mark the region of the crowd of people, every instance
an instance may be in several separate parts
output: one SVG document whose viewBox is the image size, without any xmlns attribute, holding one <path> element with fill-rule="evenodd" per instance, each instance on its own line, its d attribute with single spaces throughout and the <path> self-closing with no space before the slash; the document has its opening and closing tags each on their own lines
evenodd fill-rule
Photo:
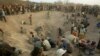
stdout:
<svg viewBox="0 0 100 56">
<path fill-rule="evenodd" d="M 3 10 L 4 11 L 6 15 L 10 15 L 19 14 L 19 13 L 24 14 L 26 12 L 33 12 L 38 11 L 42 11 L 46 10 L 44 11 L 49 10 L 53 10 L 67 12 L 75 12 L 77 10 L 80 12 L 85 12 L 89 14 L 96 14 L 94 15 L 98 16 L 99 12 L 98 12 L 100 8 L 97 6 L 91 6 L 93 7 L 88 6 L 84 6 L 78 7 L 77 5 L 75 10 L 75 6 L 69 6 L 57 5 L 49 4 L 51 5 L 45 4 L 40 4 L 34 3 L 32 4 L 27 5 L 25 4 L 3 4 L 5 5 L 1 4 L 0 6 L 0 10 Z M 1 16 L 1 15 L 0 14 L 0 16 Z"/>
<path fill-rule="evenodd" d="M 95 55 L 95 51 L 97 47 L 98 50 L 100 46 L 99 47 L 100 43 L 98 43 L 98 45 L 96 45 L 97 43 L 95 41 L 91 41 L 91 40 L 84 38 L 86 37 L 87 29 L 87 28 L 90 24 L 88 21 L 88 16 L 87 18 L 86 14 L 82 14 L 83 19 L 81 21 L 78 25 L 77 23 L 80 21 L 75 20 L 77 21 L 76 23 L 74 19 L 72 22 L 72 25 L 70 34 L 77 37 L 75 41 L 74 39 L 70 42 L 67 40 L 66 39 L 68 36 L 67 37 L 63 35 L 62 29 L 60 28 L 58 28 L 58 36 L 56 40 L 54 40 L 48 37 L 46 38 L 41 38 L 43 39 L 39 38 L 37 40 L 37 37 L 33 36 L 35 34 L 32 33 L 34 45 L 34 49 L 35 48 L 32 52 L 31 56 L 46 56 L 45 54 L 43 55 L 43 51 L 47 51 L 51 49 L 52 48 L 57 48 L 55 55 L 56 56 L 71 56 L 74 51 L 74 50 L 72 49 L 77 48 L 78 51 L 79 49 L 79 53 L 77 54 L 81 55 L 90 56 L 91 55 Z M 73 18 L 75 15 L 73 17 L 73 13 L 72 16 Z M 35 53 L 36 51 L 37 53 L 38 54 Z"/>
<path fill-rule="evenodd" d="M 79 50 L 79 55 L 83 55 L 83 54 L 88 56 L 90 55 L 94 55 L 95 53 L 96 46 L 100 51 L 100 39 L 97 46 L 95 41 L 93 41 L 85 39 L 85 37 L 87 32 L 87 28 L 90 24 L 88 21 L 87 13 L 86 15 L 84 12 L 82 14 L 81 12 L 81 16 L 83 18 L 80 23 L 78 22 L 80 21 L 76 20 L 76 17 L 79 16 L 80 16 L 80 15 L 72 14 L 71 18 L 72 17 L 75 19 L 70 19 L 69 21 L 71 22 L 72 26 L 70 32 L 70 34 L 78 38 L 75 39 L 74 37 L 73 40 L 70 42 L 69 43 L 66 39 L 66 36 L 62 35 L 65 33 L 63 33 L 61 28 L 58 28 L 58 36 L 55 41 L 54 39 L 53 39 L 48 36 L 44 36 L 41 34 L 40 36 L 36 36 L 35 37 L 34 32 L 30 32 L 31 38 L 30 37 L 29 41 L 34 47 L 31 53 L 30 52 L 31 56 L 49 56 L 43 52 L 46 51 L 48 51 L 52 48 L 57 48 L 55 55 L 56 56 L 71 56 L 74 51 L 73 49 L 76 48 Z M 36 8 L 36 6 L 32 6 L 26 7 L 22 5 L 21 6 L 17 5 L 14 6 L 12 5 L 8 6 L 2 6 L 2 8 L 0 10 L 0 18 L 2 18 L 6 23 L 7 21 L 5 15 L 9 15 L 22 13 L 23 15 L 27 10 L 27 12 L 37 10 L 41 10 L 41 6 L 37 6 Z M 17 53 L 15 52 L 16 50 L 16 48 L 15 47 L 11 47 L 8 45 L 4 43 L 6 45 L 0 44 L 0 56 L 16 56 L 13 54 Z M 30 25 L 32 25 L 32 15 L 29 16 Z M 19 49 L 17 52 L 19 54 L 21 54 L 21 52 Z M 23 27 L 21 27 L 21 32 L 24 32 L 22 31 Z M 9 48 L 8 49 L 4 49 L 4 47 L 5 45 L 5 48 Z M 1 29 L 0 31 L 3 33 L 4 33 Z M 67 19 L 70 17 L 66 16 Z"/>
</svg>

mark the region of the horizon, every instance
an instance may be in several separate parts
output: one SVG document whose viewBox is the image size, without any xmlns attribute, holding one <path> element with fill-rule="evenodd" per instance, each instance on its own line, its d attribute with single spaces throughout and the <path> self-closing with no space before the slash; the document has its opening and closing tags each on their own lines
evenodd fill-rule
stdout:
<svg viewBox="0 0 100 56">
<path fill-rule="evenodd" d="M 40 3 L 41 2 L 52 3 L 60 1 L 64 2 L 64 3 L 68 1 L 70 3 L 81 4 L 94 5 L 100 5 L 100 0 L 77 0 L 77 3 L 76 0 L 28 0 L 32 2 L 36 2 Z"/>
</svg>

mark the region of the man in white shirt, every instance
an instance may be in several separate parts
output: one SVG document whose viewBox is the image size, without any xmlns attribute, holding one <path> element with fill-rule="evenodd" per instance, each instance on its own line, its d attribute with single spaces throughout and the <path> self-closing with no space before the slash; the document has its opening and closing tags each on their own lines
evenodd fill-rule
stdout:
<svg viewBox="0 0 100 56">
<path fill-rule="evenodd" d="M 5 15 L 6 17 L 5 12 L 2 8 L 1 13 L 2 11 L 2 18 L 6 23 L 6 18 Z"/>
<path fill-rule="evenodd" d="M 43 39 L 43 44 L 46 48 L 48 51 L 51 47 L 51 46 L 48 40 L 46 38 L 44 41 Z"/>
</svg>

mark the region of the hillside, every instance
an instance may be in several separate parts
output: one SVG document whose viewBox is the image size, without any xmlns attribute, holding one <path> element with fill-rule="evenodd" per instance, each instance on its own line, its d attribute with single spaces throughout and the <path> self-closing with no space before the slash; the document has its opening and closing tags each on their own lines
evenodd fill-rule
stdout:
<svg viewBox="0 0 100 56">
<path fill-rule="evenodd" d="M 46 11 L 40 11 L 42 12 L 28 13 L 24 14 L 20 15 L 22 14 L 16 15 L 12 15 L 5 17 L 7 18 L 7 22 L 6 23 L 1 21 L 0 22 L 0 27 L 2 30 L 3 28 L 4 34 L 5 32 L 4 37 L 0 37 L 2 40 L 3 38 L 3 41 L 8 43 L 12 46 L 17 47 L 17 48 L 22 50 L 23 54 L 19 56 L 31 56 L 29 55 L 32 50 L 34 46 L 28 42 L 30 38 L 30 34 L 29 34 L 31 31 L 35 33 L 35 36 L 37 36 L 37 35 L 35 31 L 36 28 L 40 26 L 41 26 L 45 29 L 44 30 L 42 33 L 44 34 L 44 37 L 48 37 L 48 36 L 54 38 L 54 40 L 57 36 L 57 30 L 60 26 L 62 28 L 64 32 L 69 31 L 70 31 L 71 24 L 70 23 L 65 25 L 62 24 L 65 22 L 66 22 L 66 17 L 62 15 L 64 14 L 63 12 L 53 11 L 50 12 L 50 16 L 51 17 L 47 18 L 48 13 L 47 15 L 48 12 Z M 89 15 L 90 20 L 89 18 L 90 25 L 88 29 L 88 32 L 86 38 L 91 39 L 89 40 L 93 40 L 97 42 L 99 38 L 98 30 L 95 26 L 96 21 L 93 16 Z M 56 56 L 54 55 L 55 51 L 56 50 L 52 49 L 48 52 L 46 53 L 53 54 L 49 56 Z M 33 21 L 32 25 L 29 25 L 29 15 L 32 14 L 32 23 Z M 20 33 L 20 29 L 21 25 L 24 29 L 25 33 L 21 34 L 23 33 Z M 24 25 L 22 25 L 21 22 L 24 21 L 27 23 Z M 47 35 L 47 33 L 51 34 L 47 36 L 46 33 Z M 66 12 L 65 16 L 67 14 Z M 77 56 L 79 54 L 75 55 Z"/>
<path fill-rule="evenodd" d="M 35 31 L 36 27 L 40 26 L 44 26 L 45 30 L 43 33 L 45 36 L 45 32 L 47 32 L 51 33 L 51 36 L 55 37 L 53 38 L 57 37 L 57 28 L 62 26 L 63 22 L 64 22 L 64 18 L 61 18 L 63 13 L 59 12 L 51 12 L 51 13 L 50 17 L 51 16 L 48 20 L 47 16 L 47 12 L 37 12 L 35 13 L 29 13 L 21 15 L 15 15 L 7 16 L 6 19 L 7 17 L 7 22 L 6 23 L 1 21 L 0 22 L 0 28 L 3 29 L 5 34 L 4 33 L 3 41 L 8 43 L 12 46 L 16 47 L 20 49 L 24 52 L 26 53 L 30 53 L 30 52 L 33 48 L 32 44 L 29 44 L 28 41 L 30 39 L 29 35 L 30 37 L 29 32 L 33 31 L 34 33 L 35 32 L 34 29 Z M 30 14 L 32 14 L 32 18 L 33 24 L 31 25 L 29 25 L 29 19 L 28 19 Z M 20 33 L 20 28 L 21 26 L 25 28 L 23 29 L 27 32 L 23 34 Z M 22 20 L 26 22 L 26 25 L 22 25 L 21 22 Z M 1 37 L 0 37 L 1 39 L 3 38 Z"/>
</svg>

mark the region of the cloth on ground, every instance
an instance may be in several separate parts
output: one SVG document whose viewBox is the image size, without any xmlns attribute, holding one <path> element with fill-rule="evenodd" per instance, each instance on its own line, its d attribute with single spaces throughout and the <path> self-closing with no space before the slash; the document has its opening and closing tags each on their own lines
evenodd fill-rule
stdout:
<svg viewBox="0 0 100 56">
<path fill-rule="evenodd" d="M 61 56 L 67 51 L 61 48 L 56 51 L 56 56 Z"/>
</svg>

